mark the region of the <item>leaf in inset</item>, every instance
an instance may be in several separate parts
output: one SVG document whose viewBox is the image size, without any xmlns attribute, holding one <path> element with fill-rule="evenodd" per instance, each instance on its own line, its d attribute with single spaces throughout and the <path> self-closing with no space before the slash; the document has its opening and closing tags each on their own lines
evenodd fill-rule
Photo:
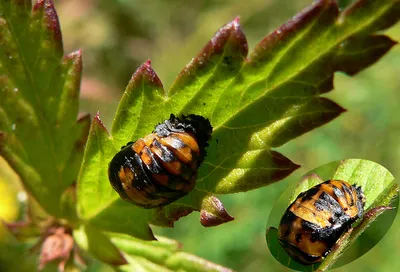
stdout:
<svg viewBox="0 0 400 272">
<path fill-rule="evenodd" d="M 397 187 L 397 185 L 393 176 L 386 168 L 372 161 L 357 159 L 346 159 L 340 163 L 332 177 L 332 179 L 343 180 L 353 185 L 361 186 L 363 190 L 366 202 L 364 209 L 368 210 L 375 207 L 385 205 L 389 205 L 392 199 L 385 200 L 386 196 Z"/>
<path fill-rule="evenodd" d="M 315 271 L 315 269 L 320 265 L 318 264 L 314 264 L 309 266 L 300 264 L 296 262 L 288 255 L 279 242 L 278 237 L 278 229 L 274 227 L 269 227 L 266 231 L 266 239 L 270 253 L 275 257 L 277 261 L 278 261 L 282 264 L 292 269 L 299 271 L 303 271 L 310 272 Z"/>
<path fill-rule="evenodd" d="M 349 232 L 342 235 L 337 244 L 323 261 L 310 267 L 302 265 L 293 260 L 289 256 L 278 243 L 277 236 L 277 229 L 272 227 L 267 230 L 267 240 L 271 253 L 280 262 L 293 269 L 304 271 L 312 271 L 318 267 L 318 271 L 324 271 L 333 266 L 339 258 L 353 243 L 358 242 L 357 239 L 369 239 L 370 236 L 359 236 L 384 212 L 393 209 L 399 195 L 399 189 L 392 174 L 382 166 L 372 161 L 357 159 L 347 159 L 339 162 L 337 167 L 331 175 L 329 179 L 344 180 L 352 185 L 361 186 L 366 202 L 364 208 L 364 218 L 353 225 L 354 229 Z M 288 206 L 296 199 L 299 194 L 324 181 L 317 175 L 312 173 L 303 177 L 298 183 L 291 197 L 287 203 Z M 394 220 L 395 214 L 391 214 L 391 219 L 388 223 L 380 225 L 380 229 L 385 229 L 379 233 L 371 233 L 370 235 L 378 236 L 373 244 L 369 243 L 365 243 L 359 242 L 364 246 L 367 244 L 369 248 L 364 250 L 363 252 L 357 251 L 339 264 L 340 266 L 358 258 L 374 246 L 383 236 L 389 228 Z"/>
<path fill-rule="evenodd" d="M 320 265 L 317 271 L 326 271 L 335 264 L 335 263 L 350 245 L 355 242 L 358 237 L 375 221 L 377 220 L 379 216 L 385 212 L 393 209 L 393 207 L 387 206 L 380 206 L 369 210 L 364 216 L 362 221 L 360 223 L 356 228 L 352 229 L 340 237 L 340 241 Z"/>
</svg>

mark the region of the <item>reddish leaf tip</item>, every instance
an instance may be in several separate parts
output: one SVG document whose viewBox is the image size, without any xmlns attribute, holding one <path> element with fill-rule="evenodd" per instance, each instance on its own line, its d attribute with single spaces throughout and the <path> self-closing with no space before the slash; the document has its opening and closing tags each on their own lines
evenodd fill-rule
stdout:
<svg viewBox="0 0 400 272">
<path fill-rule="evenodd" d="M 228 214 L 222 203 L 219 199 L 214 196 L 213 196 L 206 198 L 203 203 L 200 215 L 200 221 L 203 226 L 206 227 L 218 226 L 218 225 L 232 221 L 234 218 Z"/>
<path fill-rule="evenodd" d="M 203 210 L 202 210 L 200 214 L 200 220 L 201 224 L 205 227 L 211 227 L 220 225 L 224 223 L 230 222 L 230 221 L 234 220 L 234 217 L 232 217 L 228 214 L 227 214 L 225 210 L 225 216 L 216 216 L 216 215 Z"/>
<path fill-rule="evenodd" d="M 34 11 L 43 7 L 44 5 L 44 1 L 46 0 L 37 0 L 34 6 L 33 5 L 33 9 Z"/>
<path fill-rule="evenodd" d="M 72 52 L 68 54 L 65 58 L 70 59 L 81 59 L 82 57 L 82 49 L 78 49 L 78 50 Z"/>
<path fill-rule="evenodd" d="M 161 81 L 156 73 L 151 66 L 151 60 L 149 59 L 141 65 L 134 73 L 132 76 L 129 84 L 131 84 L 138 80 L 140 80 L 140 78 L 145 79 L 153 85 L 157 86 L 159 89 L 163 90 L 163 86 Z"/>
<path fill-rule="evenodd" d="M 100 113 L 98 110 L 94 118 L 93 122 L 99 123 L 99 124 L 103 125 L 103 124 L 100 117 Z"/>
<path fill-rule="evenodd" d="M 237 31 L 241 31 L 240 26 L 240 17 L 238 16 L 236 16 L 233 20 L 228 23 L 220 28 L 217 33 L 223 31 L 227 31 L 232 30 Z"/>
<path fill-rule="evenodd" d="M 55 9 L 54 4 L 52 0 L 38 0 L 34 6 L 33 9 L 33 13 L 42 11 L 44 14 L 44 20 L 49 31 L 52 32 L 53 36 L 54 44 L 55 47 L 58 52 L 63 52 L 63 47 L 62 36 L 58 17 L 57 13 Z"/>
<path fill-rule="evenodd" d="M 337 114 L 338 112 L 337 116 L 341 115 L 343 113 L 347 112 L 347 109 L 344 108 L 337 104 L 336 103 L 337 109 Z"/>
<path fill-rule="evenodd" d="M 233 20 L 219 28 L 217 31 L 209 41 L 200 51 L 186 66 L 180 73 L 170 88 L 170 93 L 174 93 L 183 87 L 196 79 L 196 75 L 203 72 L 217 64 L 213 58 L 218 58 L 225 57 L 230 60 L 228 64 L 223 59 L 223 63 L 231 67 L 228 72 L 231 73 L 236 72 L 245 60 L 248 53 L 248 45 L 247 40 L 240 26 L 240 17 L 238 16 Z M 222 56 L 225 50 L 226 55 Z"/>
<path fill-rule="evenodd" d="M 215 53 L 219 54 L 222 53 L 226 45 L 229 44 L 235 45 L 236 49 L 245 57 L 248 51 L 248 46 L 246 38 L 242 31 L 239 22 L 241 18 L 237 17 L 227 24 L 221 27 L 211 39 L 209 43 L 202 49 L 196 58 L 197 59 L 203 55 L 203 57 L 205 53 L 206 55 Z"/>
<path fill-rule="evenodd" d="M 75 89 L 78 91 L 79 90 L 81 74 L 83 66 L 82 57 L 82 50 L 80 49 L 69 54 L 64 57 L 64 61 L 67 63 L 72 62 L 74 74 L 79 80 L 77 81 L 77 85 Z"/>
<path fill-rule="evenodd" d="M 54 4 L 52 0 L 37 0 L 34 6 L 33 7 L 33 11 L 34 11 L 45 8 L 46 9 L 54 9 Z"/>
<path fill-rule="evenodd" d="M 106 128 L 100 118 L 100 113 L 98 110 L 93 120 L 93 125 L 97 125 L 98 126 L 102 129 L 108 134 L 109 134 Z"/>
<path fill-rule="evenodd" d="M 339 11 L 335 0 L 319 0 L 312 3 L 312 4 L 306 7 L 300 12 L 293 17 L 293 18 L 282 25 L 261 40 L 256 46 L 250 58 L 250 62 L 258 61 L 262 61 L 266 57 L 268 57 L 268 52 L 278 44 L 285 40 L 294 35 L 301 29 L 305 27 L 314 19 L 326 10 L 332 10 L 332 14 L 336 13 L 338 15 Z"/>
</svg>

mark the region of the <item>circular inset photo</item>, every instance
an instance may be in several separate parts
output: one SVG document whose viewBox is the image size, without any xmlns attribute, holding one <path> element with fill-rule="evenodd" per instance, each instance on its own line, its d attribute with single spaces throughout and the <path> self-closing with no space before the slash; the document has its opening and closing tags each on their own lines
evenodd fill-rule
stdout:
<svg viewBox="0 0 400 272">
<path fill-rule="evenodd" d="M 381 240 L 392 224 L 395 218 L 399 201 L 399 187 L 396 183 L 392 174 L 384 167 L 374 162 L 360 159 L 347 159 L 329 163 L 312 170 L 301 178 L 298 183 L 291 186 L 282 194 L 273 208 L 267 224 L 266 239 L 271 254 L 282 264 L 292 269 L 300 271 L 324 271 L 342 266 L 360 257 L 367 252 Z"/>
</svg>

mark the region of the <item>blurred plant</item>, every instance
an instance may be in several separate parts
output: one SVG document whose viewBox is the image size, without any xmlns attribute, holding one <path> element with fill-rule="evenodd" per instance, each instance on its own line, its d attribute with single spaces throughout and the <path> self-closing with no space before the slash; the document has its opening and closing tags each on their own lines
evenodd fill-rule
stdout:
<svg viewBox="0 0 400 272">
<path fill-rule="evenodd" d="M 41 248 L 39 267 L 43 267 L 49 262 L 56 262 L 60 271 L 69 265 L 83 265 L 85 261 L 83 249 L 99 260 L 129 271 L 140 269 L 158 271 L 163 270 L 228 271 L 228 269 L 179 251 L 175 243 L 161 238 L 157 241 L 143 241 L 155 239 L 148 225 L 173 226 L 174 221 L 194 210 L 201 211 L 201 223 L 205 226 L 213 226 L 232 220 L 221 203 L 214 195 L 246 191 L 273 183 L 287 176 L 298 167 L 280 153 L 271 150 L 302 134 L 322 125 L 337 117 L 344 110 L 331 100 L 318 96 L 333 89 L 333 73 L 338 70 L 353 75 L 376 61 L 395 44 L 389 37 L 373 34 L 392 25 L 399 19 L 399 1 L 384 0 L 379 3 L 360 0 L 340 13 L 334 1 L 318 1 L 261 41 L 256 47 L 252 55 L 247 59 L 248 44 L 237 19 L 221 28 L 193 60 L 184 68 L 167 93 L 148 61 L 139 68 L 131 79 L 118 108 L 110 136 L 96 114 L 89 131 L 89 115 L 82 115 L 77 121 L 79 88 L 82 69 L 81 50 L 64 57 L 61 33 L 56 12 L 51 0 L 38 0 L 32 9 L 30 0 L 21 1 L 1 0 L 0 5 L 0 99 L 0 153 L 19 175 L 30 199 L 26 222 L 6 224 L 17 238 L 38 237 L 36 248 Z M 195 113 L 208 117 L 214 127 L 213 140 L 208 149 L 208 156 L 200 170 L 196 188 L 187 196 L 167 206 L 149 210 L 141 209 L 121 200 L 111 188 L 107 179 L 107 164 L 118 149 L 128 141 L 148 134 L 157 123 L 167 118 L 170 113 L 182 114 Z M 34 208 L 34 198 L 43 209 Z"/>
</svg>

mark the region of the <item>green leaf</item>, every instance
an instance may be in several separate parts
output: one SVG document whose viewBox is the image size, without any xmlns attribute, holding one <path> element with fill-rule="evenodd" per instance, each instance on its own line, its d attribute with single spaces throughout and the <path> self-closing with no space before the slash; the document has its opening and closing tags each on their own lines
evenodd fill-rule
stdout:
<svg viewBox="0 0 400 272">
<path fill-rule="evenodd" d="M 332 179 L 344 180 L 351 184 L 355 184 L 362 187 L 366 201 L 364 209 L 366 210 L 383 205 L 387 205 L 391 202 L 384 199 L 397 186 L 393 176 L 386 168 L 374 162 L 366 160 L 356 159 L 349 159 L 341 161 L 332 177 Z"/>
<path fill-rule="evenodd" d="M 162 83 L 154 71 L 151 67 L 151 63 L 149 60 L 138 68 L 132 77 L 120 101 L 112 127 L 112 136 L 113 142 L 118 148 L 118 149 L 132 139 L 136 139 L 150 133 L 155 125 L 159 123 L 165 116 L 165 112 L 171 112 L 172 108 L 165 109 L 166 105 L 166 94 L 163 89 Z"/>
<path fill-rule="evenodd" d="M 149 60 L 133 74 L 119 105 L 112 129 L 112 136 L 110 136 L 100 120 L 99 115 L 95 117 L 91 127 L 78 182 L 78 208 L 81 217 L 98 227 L 105 230 L 124 233 L 147 240 L 155 238 L 147 224 L 156 211 L 142 209 L 122 200 L 112 188 L 108 180 L 108 163 L 121 147 L 132 139 L 149 132 L 149 123 L 158 123 L 160 110 L 163 108 L 164 97 L 162 84 L 152 69 Z"/>
<path fill-rule="evenodd" d="M 39 0 L 32 8 L 30 0 L 17 1 L 1 0 L 0 6 L 0 155 L 4 157 L 21 178 L 25 188 L 29 191 L 50 214 L 59 217 L 74 217 L 76 212 L 70 210 L 64 215 L 65 208 L 61 208 L 60 201 L 63 191 L 75 182 L 83 155 L 83 148 L 90 122 L 89 118 L 84 117 L 77 121 L 79 102 L 79 89 L 82 67 L 81 50 L 64 57 L 61 33 L 57 15 L 51 0 Z"/>
<path fill-rule="evenodd" d="M 79 179 L 79 205 L 82 217 L 92 220 L 102 213 L 102 220 L 97 227 L 104 228 L 105 222 L 111 221 L 114 229 L 123 229 L 128 234 L 126 215 L 128 211 L 124 209 L 124 214 L 115 208 L 123 204 L 114 204 L 121 201 L 116 193 L 112 191 L 106 176 L 108 164 L 114 154 L 128 141 L 133 141 L 150 133 L 157 124 L 168 118 L 170 114 L 198 114 L 209 118 L 213 127 L 212 141 L 207 149 L 208 155 L 199 170 L 196 188 L 186 196 L 167 206 L 143 212 L 130 224 L 144 226 L 147 220 L 160 226 L 173 226 L 173 222 L 195 210 L 201 212 L 201 221 L 208 227 L 232 220 L 219 201 L 210 201 L 217 194 L 228 194 L 246 191 L 268 185 L 285 177 L 300 167 L 273 149 L 338 117 L 345 110 L 332 101 L 319 95 L 332 91 L 334 72 L 341 71 L 352 75 L 378 60 L 395 44 L 390 38 L 374 33 L 392 25 L 400 19 L 400 2 L 391 0 L 375 1 L 359 0 L 340 13 L 334 0 L 319 0 L 262 40 L 255 48 L 251 55 L 247 57 L 248 45 L 237 18 L 221 28 L 189 64 L 185 67 L 167 92 L 163 90 L 162 84 L 148 62 L 139 67 L 131 79 L 118 107 L 110 135 L 91 132 L 89 143 L 96 142 L 98 137 L 103 138 L 97 146 L 89 144 L 85 153 L 85 159 Z M 138 212 L 136 207 L 131 207 L 131 213 Z M 87 173 L 96 171 L 95 175 Z"/>
<path fill-rule="evenodd" d="M 109 183 L 107 174 L 108 158 L 112 157 L 118 150 L 113 144 L 98 114 L 94 118 L 89 133 L 89 137 L 86 146 L 84 159 L 82 163 L 82 168 L 80 172 L 78 186 L 78 210 L 80 217 L 98 228 L 110 231 L 125 233 L 147 240 L 155 239 L 148 225 L 149 218 L 153 211 L 142 209 L 122 200 L 112 188 Z"/>
<path fill-rule="evenodd" d="M 391 225 L 396 213 L 390 214 L 391 217 L 388 223 L 382 224 L 378 228 L 385 230 L 379 233 L 373 231 L 370 235 L 360 236 L 385 211 L 393 209 L 391 205 L 395 205 L 394 200 L 398 201 L 399 189 L 392 174 L 382 166 L 372 161 L 357 159 L 348 159 L 339 162 L 336 168 L 330 176 L 329 179 L 343 180 L 361 187 L 363 191 L 366 201 L 363 219 L 358 221 L 353 225 L 354 229 L 342 235 L 337 244 L 328 255 L 322 263 L 311 266 L 305 266 L 298 263 L 291 259 L 278 242 L 277 233 L 277 229 L 272 227 L 267 230 L 267 242 L 272 255 L 280 262 L 293 269 L 304 271 L 312 271 L 318 268 L 318 271 L 324 271 L 333 266 L 338 259 L 346 250 L 351 249 L 350 245 L 354 244 L 357 240 L 368 239 L 372 235 L 377 236 L 374 243 L 362 243 L 370 247 L 361 252 L 349 253 L 347 259 L 339 264 L 340 266 L 356 259 L 373 247 L 384 235 Z M 320 183 L 325 181 L 314 172 L 303 177 L 297 185 L 287 205 L 290 205 L 297 197 L 301 193 Z M 324 165 L 314 170 L 322 169 Z"/>
<path fill-rule="evenodd" d="M 158 241 L 143 241 L 126 235 L 118 234 L 110 234 L 111 241 L 120 249 L 124 252 L 129 264 L 124 266 L 120 266 L 118 270 L 125 271 L 136 271 L 140 268 L 146 271 L 183 271 L 206 272 L 228 272 L 232 270 L 210 262 L 190 254 L 186 253 L 180 251 L 180 246 L 176 241 L 161 237 L 157 237 Z"/>
</svg>

